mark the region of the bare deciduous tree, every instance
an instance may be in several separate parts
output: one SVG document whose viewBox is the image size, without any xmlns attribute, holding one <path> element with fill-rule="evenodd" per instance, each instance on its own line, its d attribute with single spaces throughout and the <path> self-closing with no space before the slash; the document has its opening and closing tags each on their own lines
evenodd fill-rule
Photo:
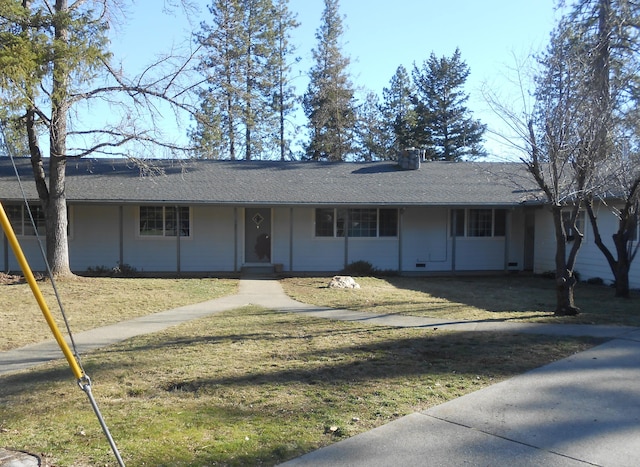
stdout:
<svg viewBox="0 0 640 467">
<path fill-rule="evenodd" d="M 160 58 L 134 79 L 127 78 L 122 70 L 112 64 L 107 31 L 124 5 L 118 0 L 58 0 L 51 2 L 40 0 L 15 0 L 0 3 L 0 62 L 3 66 L 0 81 L 0 98 L 10 117 L 24 128 L 38 194 L 45 214 L 47 260 L 54 275 L 70 275 L 67 235 L 67 217 L 65 171 L 68 159 L 96 154 L 130 156 L 133 143 L 159 146 L 171 151 L 185 149 L 162 138 L 156 125 L 166 105 L 175 112 L 193 112 L 188 99 L 190 86 L 181 81 L 191 66 L 192 52 L 185 57 L 170 55 Z M 112 124 L 98 123 L 89 118 L 82 120 L 80 116 L 87 115 L 94 104 L 106 105 L 111 115 L 121 115 L 121 121 Z"/>
</svg>

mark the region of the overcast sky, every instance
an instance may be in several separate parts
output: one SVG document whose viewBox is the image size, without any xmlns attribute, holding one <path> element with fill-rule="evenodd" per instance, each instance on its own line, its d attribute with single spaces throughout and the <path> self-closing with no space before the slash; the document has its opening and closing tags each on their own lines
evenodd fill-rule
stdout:
<svg viewBox="0 0 640 467">
<path fill-rule="evenodd" d="M 457 47 L 470 69 L 466 90 L 470 95 L 469 105 L 474 115 L 492 128 L 500 131 L 500 122 L 488 108 L 480 92 L 483 85 L 489 86 L 502 94 L 512 92 L 514 88 L 509 77 L 514 75 L 509 70 L 532 53 L 542 51 L 557 18 L 554 8 L 554 0 L 340 0 L 340 10 L 344 18 L 343 54 L 351 59 L 350 72 L 353 84 L 360 89 L 373 91 L 380 95 L 400 64 L 411 70 L 414 62 L 420 65 L 433 51 L 438 57 L 451 56 Z M 118 28 L 112 42 L 114 57 L 124 59 L 125 66 L 131 67 L 148 62 L 151 58 L 187 41 L 191 30 L 198 27 L 201 20 L 209 21 L 208 0 L 195 0 L 200 6 L 200 13 L 191 22 L 174 10 L 170 15 L 162 11 L 161 0 L 138 0 L 130 9 L 124 24 Z M 296 54 L 302 59 L 296 72 L 299 76 L 295 81 L 301 93 L 306 89 L 307 81 L 306 73 L 312 64 L 311 51 L 316 45 L 315 33 L 319 25 L 324 4 L 323 0 L 290 0 L 290 10 L 296 13 L 300 26 L 294 33 L 293 41 L 298 47 Z M 510 152 L 500 146 L 488 135 L 487 148 L 500 157 L 508 157 Z"/>
</svg>

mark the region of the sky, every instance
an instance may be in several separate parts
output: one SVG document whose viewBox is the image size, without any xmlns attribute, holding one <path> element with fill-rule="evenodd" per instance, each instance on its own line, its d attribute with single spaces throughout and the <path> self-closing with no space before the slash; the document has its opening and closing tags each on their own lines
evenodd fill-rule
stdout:
<svg viewBox="0 0 640 467">
<path fill-rule="evenodd" d="M 361 98 L 366 91 L 373 91 L 382 97 L 382 92 L 400 64 L 411 70 L 414 64 L 420 65 L 433 53 L 438 57 L 451 56 L 457 47 L 470 70 L 465 89 L 469 96 L 468 106 L 474 117 L 486 124 L 492 132 L 505 133 L 501 120 L 489 109 L 481 90 L 485 86 L 500 94 L 519 95 L 519 89 L 514 86 L 512 79 L 516 65 L 544 48 L 558 16 L 554 9 L 554 0 L 340 0 L 340 12 L 343 18 L 342 54 L 350 58 L 349 74 Z M 126 70 L 132 70 L 175 47 L 189 43 L 190 33 L 211 17 L 207 7 L 209 0 L 193 0 L 200 10 L 190 20 L 177 9 L 167 12 L 162 9 L 163 0 L 137 0 L 128 10 L 124 21 L 114 32 L 112 47 L 116 60 L 122 59 Z M 296 53 L 301 59 L 296 70 L 294 82 L 300 93 L 304 92 L 308 82 L 307 73 L 312 65 L 311 51 L 317 45 L 315 36 L 324 6 L 323 0 L 290 0 L 289 9 L 296 14 L 300 25 L 293 33 L 292 41 L 297 47 Z M 488 132 L 485 145 L 495 159 L 512 159 L 516 155 Z M 168 117 L 166 125 L 175 127 L 174 120 Z M 184 135 L 185 128 L 178 130 Z"/>
</svg>

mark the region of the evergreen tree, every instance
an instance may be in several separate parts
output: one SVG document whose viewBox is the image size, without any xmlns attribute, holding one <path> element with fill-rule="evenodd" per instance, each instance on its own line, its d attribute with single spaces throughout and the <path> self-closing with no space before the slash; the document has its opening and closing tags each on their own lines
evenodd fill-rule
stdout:
<svg viewBox="0 0 640 467">
<path fill-rule="evenodd" d="M 278 117 L 278 145 L 280 152 L 280 160 L 284 161 L 289 150 L 290 143 L 286 138 L 286 117 L 294 111 L 296 99 L 295 90 L 290 81 L 291 65 L 291 57 L 296 50 L 290 42 L 290 31 L 300 25 L 288 8 L 289 0 L 276 0 L 274 7 L 276 30 L 275 52 L 272 56 L 270 67 L 274 75 L 275 88 L 272 101 L 272 106 Z"/>
<path fill-rule="evenodd" d="M 239 0 L 213 0 L 208 9 L 212 15 L 212 24 L 201 23 L 201 32 L 195 37 L 206 53 L 200 63 L 200 68 L 206 77 L 207 85 L 200 93 L 201 102 L 200 111 L 196 117 L 196 127 L 190 135 L 200 157 L 220 159 L 225 157 L 235 161 L 237 154 L 237 141 L 241 116 L 240 104 L 241 82 L 238 61 L 241 56 L 241 42 L 237 32 L 241 30 L 242 12 Z"/>
<path fill-rule="evenodd" d="M 287 8 L 287 0 L 277 0 L 275 4 L 272 0 L 214 0 L 209 9 L 213 18 L 211 25 L 203 23 L 197 39 L 206 52 L 201 62 L 201 70 L 206 75 L 207 85 L 200 93 L 201 103 L 195 129 L 191 133 L 192 141 L 200 148 L 199 156 L 206 157 L 237 159 L 239 149 L 243 149 L 246 160 L 268 157 L 276 148 L 284 145 L 284 129 L 277 138 L 275 129 L 280 121 L 284 126 L 284 116 L 292 110 L 294 97 L 291 86 L 287 86 L 289 70 L 288 59 L 292 49 L 288 41 L 291 28 L 298 26 Z"/>
<path fill-rule="evenodd" d="M 342 20 L 338 11 L 339 7 L 338 0 L 326 0 L 321 20 L 321 25 L 316 33 L 318 44 L 312 53 L 315 63 L 310 72 L 310 82 L 303 100 L 304 111 L 309 121 L 310 142 L 305 150 L 309 159 L 339 161 L 343 160 L 355 152 L 354 143 L 354 131 L 356 123 L 356 113 L 354 103 L 354 92 L 347 71 L 350 60 L 341 54 L 340 39 L 343 32 Z"/>
<path fill-rule="evenodd" d="M 389 152 L 386 146 L 386 139 L 383 127 L 383 117 L 377 94 L 373 92 L 368 92 L 365 99 L 358 109 L 358 120 L 355 133 L 361 159 L 368 161 L 387 159 L 391 159 L 394 154 Z"/>
<path fill-rule="evenodd" d="M 417 122 L 417 115 L 413 100 L 415 94 L 415 90 L 409 74 L 405 67 L 400 65 L 391 79 L 388 88 L 383 88 L 383 98 L 382 111 L 384 118 L 384 129 L 386 136 L 386 144 L 388 155 L 392 157 L 397 155 L 401 150 L 419 145 L 415 138 L 415 134 Z"/>
<path fill-rule="evenodd" d="M 432 53 L 429 59 L 424 61 L 421 68 L 414 64 L 413 77 L 417 92 L 415 101 L 417 116 L 415 139 L 426 151 L 427 157 L 436 160 L 455 161 L 484 156 L 485 154 L 482 148 L 482 139 L 486 127 L 477 120 L 473 120 L 470 111 L 465 105 L 469 96 L 464 92 L 463 87 L 469 74 L 469 68 L 461 58 L 460 52 L 458 48 L 451 57 L 438 58 Z"/>
</svg>

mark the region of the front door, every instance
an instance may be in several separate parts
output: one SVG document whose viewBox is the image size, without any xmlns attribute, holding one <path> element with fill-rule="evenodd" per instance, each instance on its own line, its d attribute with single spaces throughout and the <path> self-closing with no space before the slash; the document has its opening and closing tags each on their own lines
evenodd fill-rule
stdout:
<svg viewBox="0 0 640 467">
<path fill-rule="evenodd" d="M 271 208 L 247 208 L 245 211 L 245 263 L 271 263 Z"/>
</svg>

